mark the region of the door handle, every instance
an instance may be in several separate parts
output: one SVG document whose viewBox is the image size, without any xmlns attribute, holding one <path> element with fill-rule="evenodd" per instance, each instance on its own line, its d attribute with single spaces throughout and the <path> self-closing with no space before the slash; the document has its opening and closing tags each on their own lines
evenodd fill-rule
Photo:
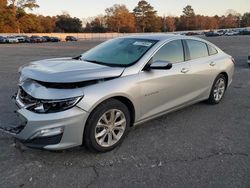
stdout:
<svg viewBox="0 0 250 188">
<path fill-rule="evenodd" d="M 217 64 L 214 62 L 210 62 L 209 66 L 210 65 L 211 66 L 215 66 Z"/>
<path fill-rule="evenodd" d="M 182 73 L 186 73 L 190 71 L 189 70 L 188 68 L 182 68 L 181 71 Z"/>
</svg>

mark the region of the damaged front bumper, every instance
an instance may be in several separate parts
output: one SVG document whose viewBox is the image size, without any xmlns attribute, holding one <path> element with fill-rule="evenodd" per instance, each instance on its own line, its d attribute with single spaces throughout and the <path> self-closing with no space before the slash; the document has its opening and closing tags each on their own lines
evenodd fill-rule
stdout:
<svg viewBox="0 0 250 188">
<path fill-rule="evenodd" d="M 84 128 L 85 123 L 89 114 L 89 113 L 76 106 L 70 109 L 60 112 L 55 113 L 41 114 L 30 111 L 26 108 L 22 101 L 15 97 L 15 102 L 19 109 L 16 112 L 20 120 L 20 125 L 14 128 L 6 128 L 1 130 L 14 136 L 15 138 L 28 147 L 45 149 L 52 150 L 58 150 L 65 149 L 77 146 L 82 145 L 82 141 Z"/>
<path fill-rule="evenodd" d="M 15 137 L 27 146 L 52 150 L 57 150 L 64 149 L 80 145 L 82 144 L 82 142 L 84 127 L 88 114 L 88 113 L 77 107 L 74 107 L 70 109 L 62 112 L 47 114 L 38 114 L 30 111 L 26 109 L 20 109 L 16 112 L 26 119 L 26 124 L 21 132 L 17 134 L 16 133 Z"/>
</svg>

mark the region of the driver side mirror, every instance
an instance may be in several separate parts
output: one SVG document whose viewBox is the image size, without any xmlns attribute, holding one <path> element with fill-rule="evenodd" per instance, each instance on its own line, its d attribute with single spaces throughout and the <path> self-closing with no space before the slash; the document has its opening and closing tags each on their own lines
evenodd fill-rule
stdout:
<svg viewBox="0 0 250 188">
<path fill-rule="evenodd" d="M 168 70 L 172 68 L 172 63 L 171 63 L 168 61 L 160 61 L 158 60 L 152 63 L 147 65 L 144 69 L 145 70 L 150 71 L 151 69 L 162 70 Z"/>
</svg>

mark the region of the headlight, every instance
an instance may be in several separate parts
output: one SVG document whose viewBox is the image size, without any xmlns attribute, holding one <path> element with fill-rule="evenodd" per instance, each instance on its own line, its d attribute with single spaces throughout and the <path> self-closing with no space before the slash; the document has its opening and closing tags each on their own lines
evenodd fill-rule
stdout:
<svg viewBox="0 0 250 188">
<path fill-rule="evenodd" d="M 57 112 L 64 111 L 73 107 L 83 98 L 81 97 L 75 97 L 77 98 L 72 98 L 60 100 L 42 100 L 31 106 L 27 108 L 29 110 L 38 113 L 53 113 Z"/>
</svg>

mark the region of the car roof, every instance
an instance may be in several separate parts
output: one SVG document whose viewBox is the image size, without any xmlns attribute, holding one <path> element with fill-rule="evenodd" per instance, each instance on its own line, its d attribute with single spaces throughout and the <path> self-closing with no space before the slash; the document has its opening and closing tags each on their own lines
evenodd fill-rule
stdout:
<svg viewBox="0 0 250 188">
<path fill-rule="evenodd" d="M 184 39 L 189 39 L 198 40 L 209 44 L 213 44 L 208 41 L 198 37 L 192 36 L 188 36 L 177 34 L 136 34 L 138 35 L 125 36 L 120 38 L 132 38 L 141 39 L 156 40 L 164 42 L 164 41 L 168 40 L 181 39 L 179 40 Z M 214 44 L 213 45 L 214 47 Z"/>
<path fill-rule="evenodd" d="M 131 38 L 140 39 L 157 40 L 163 42 L 169 40 L 179 39 L 182 40 L 189 39 L 196 40 L 207 43 L 208 44 L 214 47 L 219 51 L 221 51 L 221 49 L 212 43 L 204 39 L 198 37 L 192 36 L 186 36 L 178 34 L 164 34 L 160 33 L 158 34 L 145 34 L 129 35 L 121 37 L 119 38 Z"/>
<path fill-rule="evenodd" d="M 139 35 L 126 36 L 123 38 L 133 38 L 144 39 L 155 40 L 164 41 L 169 39 L 182 38 L 184 38 L 181 35 L 177 34 L 137 34 Z"/>
</svg>

